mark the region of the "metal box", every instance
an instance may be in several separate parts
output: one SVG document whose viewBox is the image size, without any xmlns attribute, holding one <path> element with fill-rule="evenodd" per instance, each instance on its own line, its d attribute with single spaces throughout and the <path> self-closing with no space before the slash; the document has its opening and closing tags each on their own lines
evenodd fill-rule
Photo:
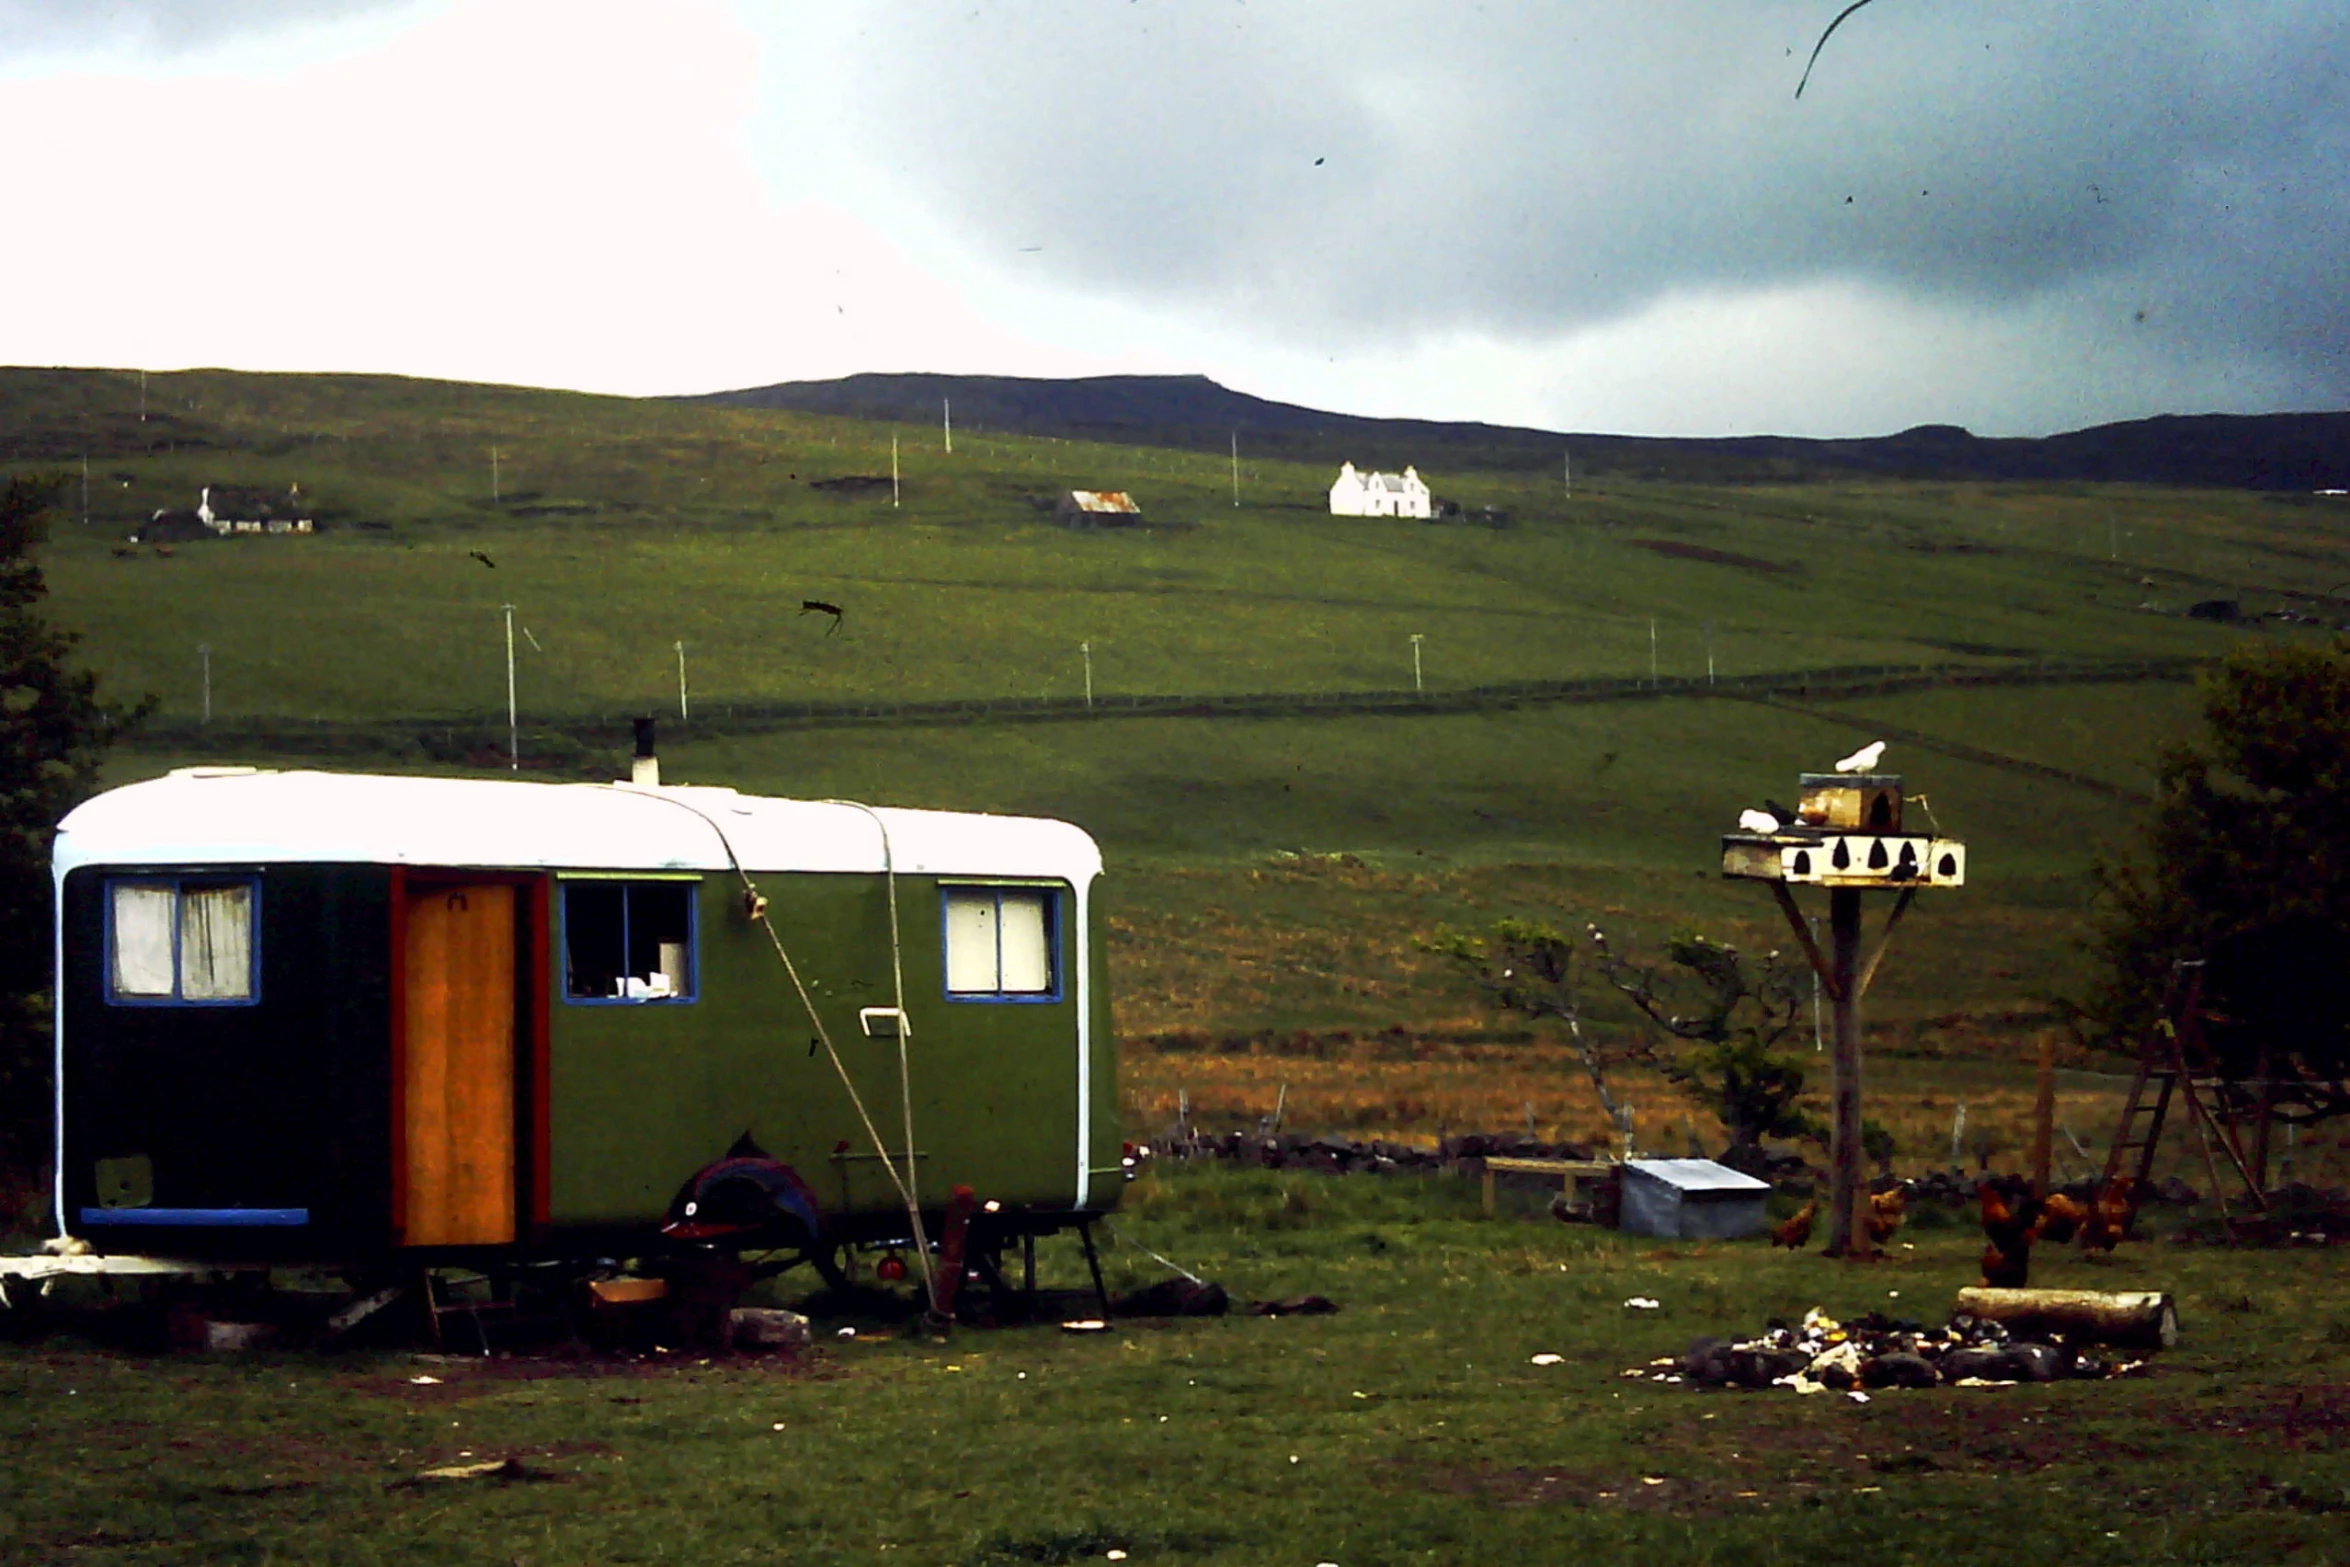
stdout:
<svg viewBox="0 0 2350 1567">
<path fill-rule="evenodd" d="M 1708 1159 L 1632 1159 L 1624 1164 L 1619 1227 L 1625 1233 L 1671 1238 L 1738 1238 L 1760 1233 L 1765 1226 L 1765 1201 L 1771 1188 L 1765 1182 Z"/>
</svg>

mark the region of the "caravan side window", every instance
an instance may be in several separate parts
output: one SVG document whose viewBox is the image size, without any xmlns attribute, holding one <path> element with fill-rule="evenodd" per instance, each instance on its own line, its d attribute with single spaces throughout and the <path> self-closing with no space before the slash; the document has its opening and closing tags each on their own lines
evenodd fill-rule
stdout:
<svg viewBox="0 0 2350 1567">
<path fill-rule="evenodd" d="M 258 1002 L 258 879 L 251 877 L 160 877 L 109 880 L 106 910 L 106 956 L 109 1002 L 125 1005 L 243 1006 Z"/>
<path fill-rule="evenodd" d="M 943 889 L 945 987 L 948 999 L 968 1001 L 1051 1001 L 1060 999 L 1058 894 L 1050 888 L 960 886 Z"/>
<path fill-rule="evenodd" d="M 698 881 L 585 879 L 561 883 L 565 998 L 570 1002 L 639 1004 L 693 1001 L 697 988 L 695 901 Z"/>
</svg>

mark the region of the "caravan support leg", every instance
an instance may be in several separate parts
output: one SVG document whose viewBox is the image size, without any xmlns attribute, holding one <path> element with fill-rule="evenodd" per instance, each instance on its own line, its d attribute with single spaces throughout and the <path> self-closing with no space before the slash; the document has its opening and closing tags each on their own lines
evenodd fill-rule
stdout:
<svg viewBox="0 0 2350 1567">
<path fill-rule="evenodd" d="M 1103 1319 L 1107 1320 L 1110 1314 L 1110 1304 L 1089 1221 L 1077 1225 L 1079 1236 Z"/>
</svg>

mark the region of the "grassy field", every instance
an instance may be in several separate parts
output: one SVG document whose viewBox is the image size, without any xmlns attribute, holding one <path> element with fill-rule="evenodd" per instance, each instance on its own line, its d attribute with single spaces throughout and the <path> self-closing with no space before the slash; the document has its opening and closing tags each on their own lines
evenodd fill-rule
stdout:
<svg viewBox="0 0 2350 1567">
<path fill-rule="evenodd" d="M 502 603 L 531 629 L 519 676 L 525 715 L 616 713 L 674 705 L 678 640 L 705 703 L 1076 694 L 1084 678 L 1077 644 L 1090 641 L 1102 693 L 1394 689 L 1409 685 L 1414 632 L 1432 688 L 1584 675 L 1639 675 L 1664 674 L 1727 673 L 1856 663 L 2212 653 L 2230 633 L 2138 607 L 2241 594 L 2260 609 L 2350 577 L 2350 544 L 2332 513 L 2284 497 L 2092 487 L 1825 485 L 1726 490 L 1617 480 L 1565 495 L 1523 474 L 1434 474 L 1440 493 L 1510 513 L 1508 529 L 1327 517 L 1321 467 L 1245 464 L 1236 508 L 1225 463 L 1198 454 L 963 434 L 950 458 L 936 432 L 741 410 L 359 377 L 153 376 L 148 424 L 135 420 L 135 376 L 0 371 L 0 452 L 75 475 L 66 510 L 81 515 L 74 436 L 93 449 L 87 527 L 68 521 L 47 561 L 60 612 L 124 691 L 155 693 L 169 715 L 199 710 L 198 643 L 211 646 L 215 713 L 332 716 L 503 714 Z M 329 531 L 313 538 L 255 538 L 118 557 L 113 552 L 155 507 L 191 505 L 204 482 L 303 492 Z M 1161 527 L 1133 534 L 1057 530 L 1036 507 L 1070 485 L 1130 488 Z M 887 473 L 893 436 L 905 479 L 903 502 L 814 490 L 816 479 Z M 799 609 L 811 597 L 846 609 L 840 629 Z"/>
<path fill-rule="evenodd" d="M 1758 892 L 1715 877 L 1716 839 L 1737 814 L 1874 734 L 1972 858 L 1969 888 L 1925 900 L 1870 1001 L 1882 1049 L 2020 1060 L 2053 1021 L 2049 997 L 2080 989 L 2089 864 L 2130 844 L 2155 745 L 2192 721 L 2192 687 L 2148 680 L 1754 701 L 1707 695 L 1397 716 L 1167 717 L 756 731 L 724 722 L 727 706 L 812 700 L 875 703 L 1080 694 L 1087 643 L 1099 694 L 1408 690 L 1415 633 L 1429 690 L 1564 678 L 1728 675 L 1869 663 L 1971 665 L 2215 655 L 2243 639 L 2323 636 L 2315 626 L 2219 627 L 2177 613 L 2209 596 L 2306 611 L 2350 573 L 2350 531 L 2310 497 L 2098 487 L 1842 483 L 1729 488 L 1605 478 L 1563 490 L 1524 472 L 1430 474 L 1440 496 L 1508 513 L 1508 528 L 1327 517 L 1324 468 L 1243 458 L 1238 506 L 1218 455 L 959 432 L 950 457 L 935 430 L 734 409 L 364 377 L 150 376 L 116 373 L 0 371 L 0 458 L 70 476 L 47 568 L 55 610 L 114 692 L 159 700 L 159 729 L 116 755 L 117 780 L 200 759 L 319 764 L 197 734 L 204 645 L 218 719 L 441 721 L 455 750 L 371 742 L 338 765 L 448 768 L 504 739 L 504 603 L 515 605 L 524 752 L 540 776 L 609 776 L 624 713 L 676 711 L 679 641 L 700 725 L 668 727 L 668 775 L 787 794 L 1065 816 L 1095 832 L 1111 865 L 1119 1029 L 1134 1043 L 1138 1123 L 1172 1086 L 1153 1040 L 1202 1035 L 1220 1047 L 1183 1060 L 1243 1063 L 1267 1039 L 1397 1030 L 1440 1044 L 1493 1031 L 1471 995 L 1417 946 L 1435 928 L 1513 916 L 1605 924 L 1636 943 L 1684 928 L 1771 946 L 1785 936 Z M 327 532 L 124 550 L 123 535 L 208 482 L 304 492 Z M 1158 527 L 1076 534 L 1039 509 L 1069 485 L 1129 488 Z M 1386 1118 L 1350 1104 L 1348 1125 L 1425 1136 L 1455 1112 L 1408 1093 Z M 894 438 L 904 493 L 820 491 L 813 481 L 889 474 Z M 1484 1097 L 1518 1121 L 1517 1088 Z M 85 528 L 79 459 L 91 453 Z"/>
<path fill-rule="evenodd" d="M 1316 1291 L 1341 1302 L 1337 1316 L 1122 1323 L 1105 1335 L 963 1330 L 945 1342 L 876 1323 L 791 1365 L 669 1357 L 644 1365 L 429 1360 L 407 1355 L 142 1358 L 60 1339 L 0 1349 L 0 1555 L 13 1564 L 718 1562 L 1018 1564 L 1102 1561 L 1369 1566 L 1466 1562 L 2010 1564 L 2019 1557 L 2125 1564 L 2331 1562 L 2350 1556 L 2350 1296 L 2330 1255 L 2135 1243 L 2101 1266 L 2042 1248 L 2036 1282 L 2173 1291 L 2185 1336 L 2143 1376 L 2113 1382 L 1833 1395 L 1702 1393 L 1623 1375 L 1704 1335 L 1744 1336 L 1812 1306 L 1940 1321 L 1975 1269 L 1972 1225 L 1914 1223 L 1885 1262 L 1861 1269 L 1747 1243 L 1663 1243 L 1479 1212 L 1471 1182 L 1205 1171 L 1153 1176 L 1135 1190 L 1122 1229 L 1249 1299 Z M 424 1468 L 512 1457 L 541 1480 L 415 1483 Z M 1110 1253 L 1117 1283 L 1163 1276 L 1137 1250 Z M 1045 1256 L 1049 1283 L 1077 1283 L 1074 1250 L 1055 1242 Z"/>
</svg>

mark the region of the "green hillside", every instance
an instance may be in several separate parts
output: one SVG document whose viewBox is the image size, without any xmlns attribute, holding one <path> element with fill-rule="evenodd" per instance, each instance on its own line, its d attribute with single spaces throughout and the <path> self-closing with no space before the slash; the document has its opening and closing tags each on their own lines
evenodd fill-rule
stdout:
<svg viewBox="0 0 2350 1567">
<path fill-rule="evenodd" d="M 158 698 L 157 726 L 117 760 L 124 777 L 195 758 L 269 760 L 315 719 L 318 753 L 372 768 L 488 764 L 504 744 L 504 604 L 515 605 L 526 762 L 569 776 L 605 774 L 629 712 L 676 713 L 679 640 L 700 725 L 670 726 L 671 773 L 781 792 L 1063 814 L 1092 828 L 1129 881 L 1128 1014 L 1153 1026 L 1379 1026 L 1461 1007 L 1434 979 L 1377 994 L 1288 972 L 1275 984 L 1184 992 L 1179 972 L 1201 952 L 1240 952 L 1262 928 L 1257 876 L 1282 852 L 1351 853 L 1365 865 L 1282 915 L 1289 929 L 1326 926 L 1343 963 L 1402 965 L 1393 938 L 1414 920 L 1572 910 L 1578 884 L 1495 867 L 1579 866 L 1637 921 L 1760 924 L 1758 908 L 1709 876 L 1713 838 L 1747 805 L 1884 726 L 1899 764 L 1976 847 L 1977 886 L 1942 903 L 1943 961 L 1885 981 L 1895 1011 L 2000 1011 L 2068 981 L 2087 857 L 2122 840 L 2152 741 L 2191 711 L 2178 680 L 1731 697 L 1727 687 L 1632 701 L 1501 703 L 1432 714 L 1212 717 L 1216 697 L 1411 691 L 1416 633 L 1427 693 L 1570 679 L 1719 679 L 1863 665 L 2009 672 L 2038 664 L 2207 658 L 2244 636 L 2326 636 L 2315 624 L 2214 625 L 2182 614 L 2206 598 L 2307 614 L 2350 575 L 2350 532 L 2339 506 L 2308 497 L 2068 486 L 1852 484 L 1739 488 L 1622 482 L 1564 487 L 1520 473 L 1427 472 L 1438 494 L 1503 525 L 1329 518 L 1326 467 L 1241 459 L 1238 507 L 1228 460 L 1211 454 L 957 433 L 786 413 L 378 378 L 176 374 L 135 373 L 0 371 L 0 455 L 69 478 L 47 567 L 56 610 L 115 693 Z M 125 543 L 157 508 L 192 505 L 203 483 L 303 494 L 324 532 L 175 544 Z M 731 721 L 745 707 L 1059 698 L 1064 722 L 809 726 Z M 1049 502 L 1069 486 L 1130 490 L 1153 527 L 1077 533 L 1053 525 Z M 1209 716 L 1083 717 L 1084 643 L 1098 696 L 1195 696 Z M 817 480 L 889 476 L 894 435 L 902 490 L 817 488 Z M 215 739 L 202 731 L 199 645 L 210 647 Z"/>
</svg>

